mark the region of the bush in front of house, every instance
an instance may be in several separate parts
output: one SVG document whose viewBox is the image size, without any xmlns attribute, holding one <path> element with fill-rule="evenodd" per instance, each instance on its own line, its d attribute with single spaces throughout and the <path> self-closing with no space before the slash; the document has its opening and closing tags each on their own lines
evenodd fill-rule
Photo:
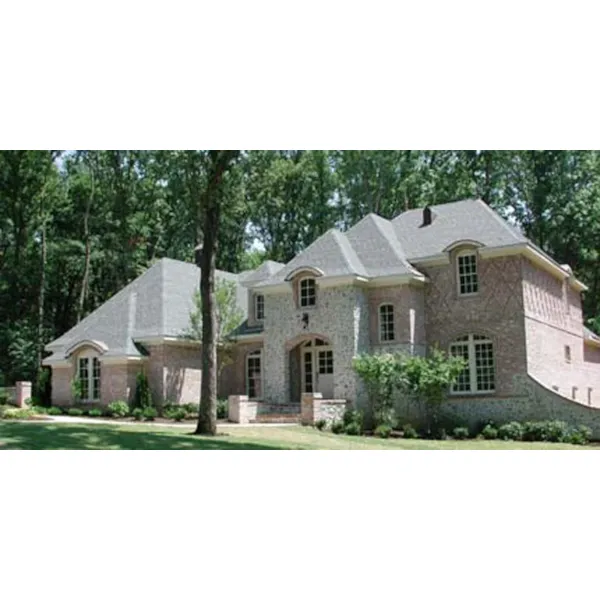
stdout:
<svg viewBox="0 0 600 600">
<path fill-rule="evenodd" d="M 90 409 L 88 412 L 88 416 L 96 418 L 101 417 L 103 416 L 103 412 L 101 409 L 95 408 L 94 409 Z"/>
<path fill-rule="evenodd" d="M 187 418 L 189 413 L 182 407 L 177 407 L 179 408 L 175 408 L 170 411 L 170 418 L 177 422 L 180 422 Z"/>
<path fill-rule="evenodd" d="M 315 422 L 315 426 L 319 431 L 323 431 L 325 428 L 326 430 L 327 422 L 325 419 L 320 419 Z"/>
<path fill-rule="evenodd" d="M 379 424 L 374 431 L 374 435 L 381 438 L 385 439 L 389 438 L 392 432 L 392 428 L 390 425 L 384 424 Z"/>
<path fill-rule="evenodd" d="M 489 423 L 483 427 L 481 431 L 481 435 L 484 439 L 489 440 L 494 440 L 498 438 L 498 431 L 496 427 L 495 428 L 493 424 Z"/>
<path fill-rule="evenodd" d="M 143 409 L 139 408 L 134 408 L 131 414 L 135 421 L 142 421 L 143 419 Z"/>
<path fill-rule="evenodd" d="M 403 437 L 407 439 L 416 439 L 420 436 L 419 435 L 416 429 L 410 424 L 405 424 L 402 428 L 403 433 Z"/>
<path fill-rule="evenodd" d="M 133 406 L 136 408 L 141 408 L 143 409 L 154 406 L 154 404 L 150 388 L 148 378 L 144 371 L 140 371 L 136 377 L 136 387 L 134 397 Z"/>
<path fill-rule="evenodd" d="M 217 419 L 228 419 L 228 398 L 217 398 Z M 198 407 L 196 404 L 196 414 L 198 411 Z"/>
<path fill-rule="evenodd" d="M 62 415 L 63 411 L 60 407 L 56 406 L 52 406 L 47 410 L 47 414 L 50 415 L 55 416 Z"/>
<path fill-rule="evenodd" d="M 7 405 L 2 405 L 0 408 L 0 419 L 13 420 L 26 420 L 34 418 L 37 414 L 36 410 L 32 408 L 23 409 L 15 407 L 11 407 Z"/>
<path fill-rule="evenodd" d="M 72 407 L 68 409 L 67 414 L 70 416 L 82 416 L 83 414 L 83 410 L 75 407 Z"/>
<path fill-rule="evenodd" d="M 143 417 L 145 421 L 154 421 L 154 419 L 158 416 L 158 412 L 155 408 L 151 407 L 146 407 L 148 408 L 143 409 Z"/>
<path fill-rule="evenodd" d="M 356 436 L 360 436 L 362 433 L 362 429 L 360 424 L 356 422 L 351 422 L 345 426 L 344 429 L 344 433 L 347 435 Z"/>
<path fill-rule="evenodd" d="M 588 426 L 581 425 L 573 429 L 569 432 L 568 437 L 564 440 L 570 444 L 579 445 L 585 445 L 589 443 L 592 437 L 592 431 Z"/>
<path fill-rule="evenodd" d="M 331 429 L 332 433 L 337 434 L 343 433 L 345 428 L 343 421 L 333 421 L 331 425 Z"/>
<path fill-rule="evenodd" d="M 181 408 L 186 412 L 186 418 L 193 419 L 198 417 L 199 413 L 199 403 L 186 403 L 181 405 Z M 222 418 L 219 415 L 219 401 L 217 401 L 217 418 Z"/>
<path fill-rule="evenodd" d="M 504 440 L 509 440 L 518 441 L 522 440 L 524 431 L 522 423 L 515 421 L 501 425 L 498 429 L 498 438 Z"/>
<path fill-rule="evenodd" d="M 362 433 L 363 425 L 363 416 L 362 412 L 354 409 L 349 408 L 345 410 L 342 418 L 342 422 L 345 430 L 350 426 L 352 431 L 358 429 L 359 433 L 357 434 L 349 434 L 352 435 L 359 435 Z"/>
<path fill-rule="evenodd" d="M 126 417 L 129 413 L 129 407 L 126 401 L 119 401 L 111 402 L 107 407 L 107 412 L 108 416 L 116 418 L 121 418 Z"/>
<path fill-rule="evenodd" d="M 464 440 L 469 438 L 470 434 L 468 427 L 457 427 L 453 429 L 452 433 L 452 437 L 457 440 Z"/>
</svg>

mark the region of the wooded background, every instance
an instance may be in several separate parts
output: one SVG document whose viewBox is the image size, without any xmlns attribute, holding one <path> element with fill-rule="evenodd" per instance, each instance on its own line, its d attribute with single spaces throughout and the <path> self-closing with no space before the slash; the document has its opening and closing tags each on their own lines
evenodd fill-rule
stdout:
<svg viewBox="0 0 600 600">
<path fill-rule="evenodd" d="M 202 216 L 199 199 L 207 185 L 208 153 L 201 151 L 0 151 L 0 387 L 21 379 L 36 380 L 44 345 L 74 325 L 161 257 L 192 261 L 195 247 L 202 239 Z M 249 151 L 242 154 L 224 178 L 217 268 L 234 272 L 254 267 L 266 258 L 286 262 L 330 227 L 348 228 L 371 211 L 389 219 L 407 209 L 478 196 L 519 225 L 528 237 L 561 263 L 568 263 L 590 288 L 583 296 L 586 323 L 598 332 L 600 299 L 598 251 L 600 228 L 600 153 L 595 151 Z"/>
</svg>

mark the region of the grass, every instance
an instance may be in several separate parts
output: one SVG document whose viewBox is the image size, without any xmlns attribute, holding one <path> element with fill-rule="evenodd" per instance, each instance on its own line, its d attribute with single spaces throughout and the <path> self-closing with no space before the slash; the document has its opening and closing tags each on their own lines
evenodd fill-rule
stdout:
<svg viewBox="0 0 600 600">
<path fill-rule="evenodd" d="M 471 440 L 463 441 L 446 441 L 387 439 L 356 437 L 320 432 L 313 428 L 297 426 L 287 427 L 235 427 L 219 426 L 219 435 L 214 437 L 190 435 L 194 427 L 182 428 L 139 425 L 72 424 L 47 422 L 20 422 L 0 421 L 0 450 L 25 449 L 93 449 L 212 450 L 312 449 L 355 449 L 439 450 L 456 449 L 493 450 L 578 449 L 583 447 L 561 444 Z"/>
</svg>

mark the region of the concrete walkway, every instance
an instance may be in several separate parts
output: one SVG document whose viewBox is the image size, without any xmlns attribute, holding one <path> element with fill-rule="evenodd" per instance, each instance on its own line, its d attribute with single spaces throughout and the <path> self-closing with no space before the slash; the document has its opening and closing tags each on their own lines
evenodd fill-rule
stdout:
<svg viewBox="0 0 600 600">
<path fill-rule="evenodd" d="M 165 423 L 160 423 L 149 421 L 123 421 L 84 417 L 80 417 L 61 415 L 44 415 L 48 421 L 61 423 L 84 424 L 92 425 L 96 424 L 113 425 L 135 426 L 139 425 L 161 427 L 188 428 L 194 428 L 196 421 Z M 222 422 L 217 423 L 218 428 L 225 427 L 229 428 L 248 427 L 283 427 L 296 426 L 298 423 L 267 423 L 245 424 Z"/>
</svg>

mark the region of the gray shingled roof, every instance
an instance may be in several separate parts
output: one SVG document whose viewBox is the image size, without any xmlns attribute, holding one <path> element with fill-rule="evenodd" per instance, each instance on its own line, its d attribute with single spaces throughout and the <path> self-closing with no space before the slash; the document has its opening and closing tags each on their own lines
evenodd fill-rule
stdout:
<svg viewBox="0 0 600 600">
<path fill-rule="evenodd" d="M 266 260 L 256 269 L 252 271 L 246 271 L 240 274 L 240 282 L 245 285 L 254 284 L 268 279 L 274 275 L 285 266 L 283 263 L 275 262 L 277 261 Z"/>
<path fill-rule="evenodd" d="M 75 344 L 84 340 L 100 341 L 109 347 L 104 356 L 116 355 L 139 356 L 140 352 L 134 343 L 136 339 L 154 337 L 177 337 L 184 334 L 190 323 L 189 319 L 193 306 L 193 294 L 199 287 L 200 271 L 195 264 L 164 258 L 156 263 L 70 330 L 47 346 L 47 350 L 54 350 L 54 355 L 45 361 L 49 363 L 64 358 L 66 351 Z M 237 284 L 237 302 L 243 313 L 247 316 L 247 290 Z M 216 278 L 237 282 L 238 275 L 217 270 Z"/>
<path fill-rule="evenodd" d="M 397 237 L 401 242 L 409 261 L 439 254 L 452 243 L 465 239 L 476 241 L 485 246 L 492 247 L 505 246 L 528 242 L 526 237 L 481 200 L 464 200 L 450 203 L 431 206 L 433 220 L 430 225 L 423 227 L 423 208 L 408 210 L 392 220 Z"/>
</svg>

